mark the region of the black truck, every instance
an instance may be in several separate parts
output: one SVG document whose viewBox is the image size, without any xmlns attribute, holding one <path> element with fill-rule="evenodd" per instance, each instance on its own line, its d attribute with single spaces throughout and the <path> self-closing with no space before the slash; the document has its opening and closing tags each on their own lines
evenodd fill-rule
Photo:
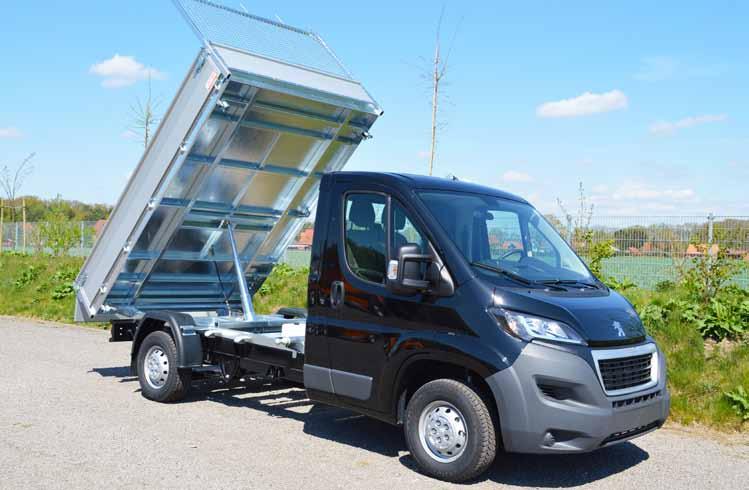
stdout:
<svg viewBox="0 0 749 490">
<path fill-rule="evenodd" d="M 197 378 L 215 378 L 227 383 L 250 378 L 286 380 L 304 387 L 312 401 L 343 407 L 403 427 L 408 448 L 422 471 L 439 479 L 458 482 L 476 477 L 492 465 L 498 450 L 523 453 L 583 453 L 628 440 L 659 428 L 668 417 L 669 403 L 664 356 L 646 332 L 632 305 L 597 279 L 543 216 L 521 197 L 463 181 L 396 174 L 339 171 L 382 112 L 363 87 L 350 76 L 316 35 L 199 0 L 178 0 L 180 7 L 205 44 L 77 279 L 76 318 L 81 321 L 112 321 L 111 341 L 132 341 L 131 365 L 146 398 L 162 403 L 181 400 Z M 254 312 L 253 297 L 316 208 L 306 310 L 285 308 L 269 316 Z M 312 67 L 293 62 L 296 50 L 282 60 L 254 54 L 254 47 L 220 37 L 233 29 L 214 30 L 203 22 L 219 15 L 247 30 L 258 29 L 295 39 L 320 56 Z"/>
</svg>

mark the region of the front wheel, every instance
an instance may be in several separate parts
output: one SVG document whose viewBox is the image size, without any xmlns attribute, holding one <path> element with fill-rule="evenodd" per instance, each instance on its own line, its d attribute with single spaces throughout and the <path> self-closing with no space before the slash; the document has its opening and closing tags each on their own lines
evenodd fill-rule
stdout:
<svg viewBox="0 0 749 490">
<path fill-rule="evenodd" d="M 168 333 L 161 331 L 156 331 L 151 333 L 144 339 L 139 348 L 137 360 L 138 376 L 142 394 L 148 399 L 159 402 L 175 402 L 185 398 L 191 382 L 191 372 L 178 369 L 177 350 L 173 339 Z"/>
<path fill-rule="evenodd" d="M 480 476 L 492 463 L 496 455 L 496 432 L 490 411 L 486 403 L 479 394 L 470 387 L 456 380 L 440 379 L 428 383 L 418 389 L 409 402 L 406 412 L 404 427 L 406 440 L 409 450 L 423 472 L 433 477 L 450 482 L 461 482 Z"/>
</svg>

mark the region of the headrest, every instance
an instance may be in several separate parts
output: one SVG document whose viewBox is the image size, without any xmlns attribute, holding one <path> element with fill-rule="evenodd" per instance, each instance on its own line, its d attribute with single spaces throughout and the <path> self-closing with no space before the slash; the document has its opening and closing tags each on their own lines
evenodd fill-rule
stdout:
<svg viewBox="0 0 749 490">
<path fill-rule="evenodd" d="M 372 228 L 375 222 L 375 212 L 372 203 L 365 200 L 357 200 L 359 199 L 353 201 L 349 213 L 349 220 L 355 225 L 362 228 Z"/>
<path fill-rule="evenodd" d="M 404 229 L 406 224 L 406 218 L 405 214 L 396 210 L 394 213 L 394 222 L 393 224 L 394 230 L 399 231 Z M 381 213 L 381 223 L 387 223 L 387 207 L 384 207 Z"/>
</svg>

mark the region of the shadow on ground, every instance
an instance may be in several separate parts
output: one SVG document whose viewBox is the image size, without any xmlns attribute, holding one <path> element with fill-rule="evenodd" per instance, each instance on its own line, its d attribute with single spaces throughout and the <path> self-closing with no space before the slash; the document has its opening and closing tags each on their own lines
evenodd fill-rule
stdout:
<svg viewBox="0 0 749 490">
<path fill-rule="evenodd" d="M 122 367 L 93 368 L 90 372 L 98 374 L 102 377 L 109 378 L 117 378 L 121 383 L 137 381 L 137 376 L 132 375 L 130 366 L 126 366 Z"/>
<path fill-rule="evenodd" d="M 192 393 L 183 403 L 206 400 L 237 408 L 246 408 L 265 413 L 270 416 L 297 420 L 302 423 L 306 434 L 366 450 L 399 460 L 405 466 L 417 472 L 415 461 L 407 454 L 407 449 L 401 428 L 342 409 L 313 403 L 308 399 L 304 390 L 281 383 L 270 383 L 255 381 L 239 386 L 223 387 L 213 382 L 195 382 Z M 580 455 L 521 455 L 499 452 L 494 465 L 479 481 L 489 481 L 512 486 L 525 486 L 546 488 L 579 486 L 601 480 L 629 469 L 648 459 L 649 454 L 632 443 L 627 442 L 592 453 Z M 131 376 L 129 367 L 115 368 L 98 368 L 91 371 L 105 377 L 120 378 L 121 382 L 138 380 Z"/>
</svg>

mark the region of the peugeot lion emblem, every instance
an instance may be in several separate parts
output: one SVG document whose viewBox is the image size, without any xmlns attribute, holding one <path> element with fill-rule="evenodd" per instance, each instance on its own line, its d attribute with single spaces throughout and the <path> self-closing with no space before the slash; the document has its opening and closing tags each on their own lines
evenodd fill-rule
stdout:
<svg viewBox="0 0 749 490">
<path fill-rule="evenodd" d="M 612 322 L 612 326 L 616 332 L 619 338 L 620 337 L 624 337 L 626 336 L 625 332 L 622 327 L 621 323 L 617 321 Z"/>
</svg>

